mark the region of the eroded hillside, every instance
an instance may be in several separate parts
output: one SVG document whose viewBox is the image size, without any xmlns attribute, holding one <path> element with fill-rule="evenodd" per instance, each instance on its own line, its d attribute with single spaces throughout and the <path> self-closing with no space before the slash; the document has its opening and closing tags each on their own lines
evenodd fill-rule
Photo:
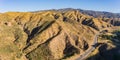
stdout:
<svg viewBox="0 0 120 60">
<path fill-rule="evenodd" d="M 74 56 L 76 54 L 80 54 L 84 53 L 84 51 L 88 50 L 93 42 L 94 35 L 95 35 L 97 31 L 103 28 L 109 27 L 112 26 L 112 25 L 106 22 L 101 19 L 92 17 L 93 16 L 86 15 L 77 10 L 72 10 L 63 12 L 59 11 L 50 11 L 32 12 L 9 12 L 0 14 L 0 59 L 3 60 L 53 60 L 64 59 L 68 57 Z"/>
</svg>

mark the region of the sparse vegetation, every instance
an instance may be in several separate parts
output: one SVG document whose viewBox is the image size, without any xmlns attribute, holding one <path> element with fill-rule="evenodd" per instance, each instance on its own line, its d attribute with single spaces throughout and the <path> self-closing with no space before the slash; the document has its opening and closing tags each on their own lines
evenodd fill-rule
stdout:
<svg viewBox="0 0 120 60">
<path fill-rule="evenodd" d="M 44 45 L 41 45 L 37 48 L 31 52 L 27 54 L 27 56 L 26 57 L 30 60 L 52 60 L 53 58 L 50 51 L 48 46 L 46 44 L 42 44 Z"/>
<path fill-rule="evenodd" d="M 120 40 L 120 31 L 118 30 L 116 30 L 112 32 L 111 31 L 112 35 L 109 35 L 103 34 L 99 36 L 103 39 L 114 40 L 116 40 L 114 39 Z"/>
<path fill-rule="evenodd" d="M 119 30 L 115 30 L 111 32 L 108 32 L 112 34 L 107 34 L 107 32 L 100 35 L 100 38 L 98 39 L 98 43 L 102 43 L 96 48 L 98 49 L 94 49 L 96 50 L 92 52 L 86 60 L 93 60 L 91 59 L 100 60 L 109 60 L 110 59 L 115 60 L 119 60 L 120 59 L 119 55 L 120 57 L 119 52 L 119 48 L 120 44 L 119 46 L 120 42 L 120 31 Z M 109 54 L 113 53 L 112 54 L 112 55 Z M 96 51 L 97 51 L 97 52 L 96 53 Z M 95 53 L 95 54 L 94 55 L 94 53 Z M 111 57 L 108 57 L 109 56 Z"/>
</svg>

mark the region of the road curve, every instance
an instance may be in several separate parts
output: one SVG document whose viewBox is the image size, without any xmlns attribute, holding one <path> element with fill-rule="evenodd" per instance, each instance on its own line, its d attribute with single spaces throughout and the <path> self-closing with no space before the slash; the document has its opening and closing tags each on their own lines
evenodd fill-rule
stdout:
<svg viewBox="0 0 120 60">
<path fill-rule="evenodd" d="M 92 45 L 90 46 L 93 46 L 82 55 L 75 60 L 82 60 L 88 56 L 95 48 L 93 45 L 97 44 L 98 36 L 100 33 L 97 33 L 94 38 L 94 41 Z"/>
</svg>

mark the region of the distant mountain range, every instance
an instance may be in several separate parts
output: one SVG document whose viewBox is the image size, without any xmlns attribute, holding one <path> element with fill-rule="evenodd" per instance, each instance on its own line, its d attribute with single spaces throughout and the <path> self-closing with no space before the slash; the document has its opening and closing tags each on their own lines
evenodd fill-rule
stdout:
<svg viewBox="0 0 120 60">
<path fill-rule="evenodd" d="M 77 9 L 70 8 L 66 8 L 64 9 L 58 9 L 58 11 L 63 11 L 61 12 L 72 10 L 79 10 L 81 13 L 90 15 L 91 16 L 95 17 L 99 17 L 112 18 L 120 18 L 120 13 L 114 13 L 102 11 L 97 11 L 89 10 Z M 55 10 L 54 8 L 53 10 Z"/>
</svg>

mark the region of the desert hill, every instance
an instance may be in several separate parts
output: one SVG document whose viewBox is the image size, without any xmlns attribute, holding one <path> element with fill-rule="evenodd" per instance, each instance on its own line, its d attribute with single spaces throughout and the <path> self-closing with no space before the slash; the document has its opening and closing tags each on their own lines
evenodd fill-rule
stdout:
<svg viewBox="0 0 120 60">
<path fill-rule="evenodd" d="M 94 36 L 100 29 L 108 27 L 115 26 L 115 24 L 117 23 L 113 24 L 107 21 L 112 21 L 112 19 L 108 17 L 96 17 L 92 15 L 88 14 L 76 9 L 72 9 L 74 10 L 64 10 L 66 11 L 60 10 L 50 10 L 34 12 L 11 12 L 1 13 L 0 16 L 0 59 L 3 60 L 56 60 L 68 58 L 75 55 L 76 54 L 81 54 L 83 53 L 90 48 L 93 41 Z"/>
</svg>

